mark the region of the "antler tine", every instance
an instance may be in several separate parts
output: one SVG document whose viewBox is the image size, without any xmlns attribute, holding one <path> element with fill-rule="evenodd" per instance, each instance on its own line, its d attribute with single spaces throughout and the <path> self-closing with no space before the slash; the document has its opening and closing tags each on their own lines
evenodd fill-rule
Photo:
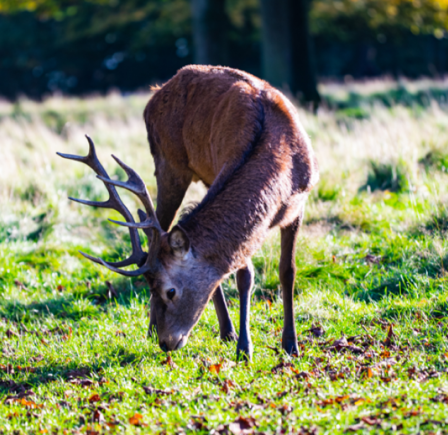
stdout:
<svg viewBox="0 0 448 435">
<path fill-rule="evenodd" d="M 81 162 L 93 169 L 99 178 L 102 179 L 109 194 L 109 199 L 103 202 L 89 201 L 70 197 L 71 200 L 87 205 L 91 206 L 114 209 L 122 215 L 128 223 L 135 223 L 132 215 L 120 198 L 114 186 L 104 181 L 110 180 L 106 171 L 100 162 L 97 156 L 93 140 L 86 134 L 89 145 L 89 151 L 87 156 L 81 156 L 59 153 L 56 154 L 64 158 Z M 130 226 L 129 229 L 132 247 L 132 254 L 128 259 L 118 262 L 109 262 L 89 256 L 85 253 L 86 258 L 99 264 L 106 265 L 112 267 L 122 267 L 134 264 L 141 266 L 147 259 L 147 255 L 142 249 L 140 240 L 137 228 Z"/>
<path fill-rule="evenodd" d="M 149 247 L 149 251 L 145 263 L 141 267 L 136 270 L 132 271 L 127 271 L 118 268 L 128 264 L 122 264 L 104 261 L 103 259 L 91 256 L 81 251 L 79 251 L 83 256 L 94 262 L 102 265 L 115 272 L 125 276 L 132 277 L 137 276 L 153 271 L 156 266 L 157 260 L 157 253 L 160 248 L 160 231 L 154 227 L 150 227 L 149 231 L 152 231 L 152 235 L 151 240 Z M 125 263 L 127 260 L 124 261 L 119 263 Z"/>
<path fill-rule="evenodd" d="M 132 277 L 139 276 L 152 270 L 153 270 L 152 265 L 148 264 L 148 259 L 143 266 L 133 271 L 123 270 L 119 268 L 114 266 L 113 263 L 104 261 L 103 259 L 91 256 L 81 251 L 79 251 L 81 255 L 94 262 L 102 265 L 114 272 L 118 273 L 125 276 Z"/>
<path fill-rule="evenodd" d="M 152 200 L 147 190 L 145 183 L 137 173 L 118 158 L 113 155 L 112 156 L 116 161 L 124 170 L 128 176 L 128 179 L 125 183 L 117 180 L 112 180 L 99 175 L 97 178 L 110 185 L 124 188 L 130 191 L 136 195 L 144 205 L 148 217 L 147 222 L 151 221 L 153 226 L 160 230 L 161 228 L 157 218 Z"/>
</svg>

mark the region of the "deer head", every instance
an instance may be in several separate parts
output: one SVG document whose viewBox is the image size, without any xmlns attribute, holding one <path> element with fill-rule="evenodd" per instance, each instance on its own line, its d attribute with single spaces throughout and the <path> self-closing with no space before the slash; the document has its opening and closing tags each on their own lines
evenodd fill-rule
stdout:
<svg viewBox="0 0 448 435">
<path fill-rule="evenodd" d="M 129 277 L 133 277 L 142 275 L 147 279 L 151 292 L 151 317 L 155 317 L 160 348 L 165 351 L 180 349 L 186 344 L 189 334 L 199 319 L 221 278 L 221 275 L 197 255 L 186 232 L 177 224 L 170 232 L 163 231 L 158 221 L 151 198 L 142 179 L 135 171 L 116 157 L 112 156 L 124 170 L 129 178 L 125 183 L 110 178 L 98 159 L 93 141 L 86 135 L 90 149 L 86 157 L 57 153 L 61 157 L 84 163 L 94 170 L 109 192 L 109 200 L 102 202 L 97 202 L 68 198 L 74 201 L 91 206 L 114 209 L 124 217 L 126 222 L 110 221 L 129 228 L 132 250 L 130 257 L 118 262 L 110 262 L 79 252 L 85 257 L 94 262 L 102 265 L 113 271 Z M 138 210 L 140 222 L 135 222 L 132 215 L 120 198 L 115 186 L 124 188 L 135 194 L 143 204 L 145 211 Z M 148 240 L 148 252 L 144 252 L 141 245 L 138 228 L 144 232 Z M 122 268 L 134 264 L 139 267 L 135 270 L 129 271 Z"/>
</svg>

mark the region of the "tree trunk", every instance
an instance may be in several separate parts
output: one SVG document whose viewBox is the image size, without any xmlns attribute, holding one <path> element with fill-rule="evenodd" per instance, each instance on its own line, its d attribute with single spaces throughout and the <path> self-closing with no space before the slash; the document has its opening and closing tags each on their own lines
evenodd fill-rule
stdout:
<svg viewBox="0 0 448 435">
<path fill-rule="evenodd" d="M 195 64 L 225 65 L 227 58 L 226 48 L 227 24 L 227 16 L 225 10 L 225 0 L 192 0 L 193 30 L 194 54 Z"/>
<path fill-rule="evenodd" d="M 317 108 L 320 98 L 317 88 L 316 74 L 312 41 L 309 31 L 308 17 L 309 9 L 309 0 L 261 0 L 262 26 L 262 62 L 264 78 L 276 87 L 287 87 L 293 95 L 304 101 L 313 103 L 313 107 Z"/>
<path fill-rule="evenodd" d="M 261 0 L 262 34 L 262 64 L 263 78 L 267 80 L 272 86 L 281 87 L 289 86 L 291 80 L 290 75 L 289 48 L 288 33 L 285 27 L 287 23 L 287 2 L 290 0 Z"/>
<path fill-rule="evenodd" d="M 294 95 L 301 94 L 301 98 L 306 102 L 312 102 L 315 110 L 320 101 L 320 97 L 317 88 L 316 72 L 313 45 L 309 29 L 309 6 L 310 0 L 288 0 L 289 4 L 289 38 L 291 46 L 291 91 Z"/>
</svg>

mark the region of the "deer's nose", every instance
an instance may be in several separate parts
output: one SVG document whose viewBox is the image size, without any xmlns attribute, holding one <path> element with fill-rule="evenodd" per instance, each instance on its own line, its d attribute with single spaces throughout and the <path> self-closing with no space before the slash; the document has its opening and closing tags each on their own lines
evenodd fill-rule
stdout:
<svg viewBox="0 0 448 435">
<path fill-rule="evenodd" d="M 169 350 L 167 344 L 164 342 L 163 342 L 159 344 L 161 349 L 165 352 L 169 352 L 167 351 Z"/>
</svg>

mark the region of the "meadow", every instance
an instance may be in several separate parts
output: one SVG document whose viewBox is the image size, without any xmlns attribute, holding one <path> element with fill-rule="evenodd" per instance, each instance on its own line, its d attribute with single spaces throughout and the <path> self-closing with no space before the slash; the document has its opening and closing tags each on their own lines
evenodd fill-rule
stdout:
<svg viewBox="0 0 448 435">
<path fill-rule="evenodd" d="M 0 434 L 98 434 L 102 433 L 319 434 L 369 433 L 448 434 L 448 298 L 447 294 L 448 246 L 448 83 L 442 81 L 396 82 L 384 80 L 366 83 L 321 85 L 325 103 L 316 115 L 298 108 L 303 125 L 310 136 L 320 164 L 321 180 L 310 196 L 298 244 L 295 306 L 300 355 L 295 359 L 281 352 L 282 306 L 278 275 L 279 233 L 273 232 L 253 259 L 257 274 L 250 322 L 255 354 L 252 363 L 236 362 L 236 344 L 220 342 L 217 317 L 210 303 L 185 348 L 169 355 L 162 352 L 155 339 L 147 339 L 149 290 L 141 278 L 126 279 L 84 259 L 77 250 L 111 259 L 123 258 L 131 247 L 126 230 L 109 223 L 106 218 L 121 218 L 112 211 L 97 210 L 70 202 L 68 196 L 94 200 L 106 199 L 104 186 L 86 166 L 58 158 L 56 151 L 83 155 L 88 151 L 84 133 L 94 138 L 100 158 L 111 176 L 126 178 L 110 156 L 112 152 L 140 173 L 154 199 L 156 194 L 154 170 L 141 114 L 150 94 L 80 98 L 52 97 L 41 103 L 22 100 L 16 103 L 0 102 Z M 238 327 L 238 297 L 233 277 L 224 284 L 233 322 Z M 202 198 L 206 188 L 197 183 L 191 187 L 183 205 Z M 134 213 L 138 206 L 133 196 L 120 192 Z"/>
</svg>

